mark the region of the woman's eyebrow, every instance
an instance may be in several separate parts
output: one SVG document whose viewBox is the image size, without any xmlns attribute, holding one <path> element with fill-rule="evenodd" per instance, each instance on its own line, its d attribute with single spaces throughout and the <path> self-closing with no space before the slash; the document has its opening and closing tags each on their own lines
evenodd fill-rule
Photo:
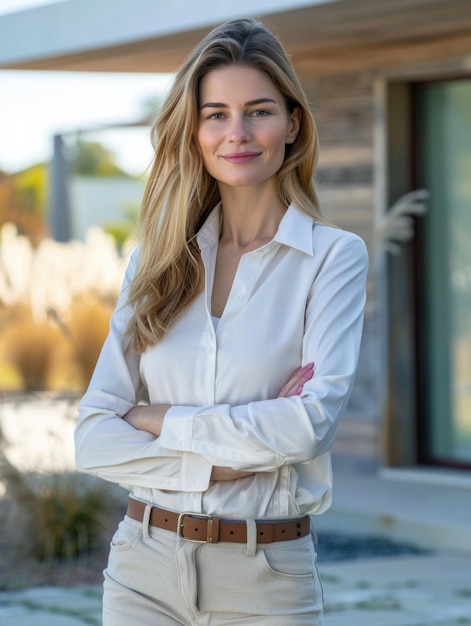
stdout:
<svg viewBox="0 0 471 626">
<path fill-rule="evenodd" d="M 266 103 L 278 103 L 274 99 L 266 97 L 246 102 L 243 106 L 252 106 L 261 104 Z M 200 110 L 206 108 L 229 108 L 229 105 L 224 103 L 218 102 L 208 102 L 200 105 Z"/>
</svg>

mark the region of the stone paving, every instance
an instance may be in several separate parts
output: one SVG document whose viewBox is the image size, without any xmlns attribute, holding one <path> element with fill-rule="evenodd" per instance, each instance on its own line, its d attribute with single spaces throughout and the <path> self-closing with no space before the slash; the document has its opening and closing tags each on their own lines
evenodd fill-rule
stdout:
<svg viewBox="0 0 471 626">
<path fill-rule="evenodd" d="M 0 626 L 81 626 L 88 625 L 99 626 L 101 622 L 101 586 L 91 587 L 68 588 L 56 587 L 40 587 L 14 592 L 0 593 Z"/>
<path fill-rule="evenodd" d="M 339 562 L 321 565 L 320 571 L 323 582 L 325 601 L 325 626 L 457 626 L 471 624 L 471 557 L 453 554 L 437 554 L 433 555 L 396 557 Z M 38 588 L 15 592 L 0 593 L 0 626 L 99 626 L 101 622 L 101 586 L 70 588 Z M 131 624 L 128 626 L 159 626 L 154 625 Z"/>
<path fill-rule="evenodd" d="M 451 555 L 429 555 L 417 557 L 392 557 L 385 559 L 372 559 L 324 565 L 321 570 L 325 595 L 326 626 L 453 626 L 461 624 L 471 624 L 471 557 Z"/>
</svg>

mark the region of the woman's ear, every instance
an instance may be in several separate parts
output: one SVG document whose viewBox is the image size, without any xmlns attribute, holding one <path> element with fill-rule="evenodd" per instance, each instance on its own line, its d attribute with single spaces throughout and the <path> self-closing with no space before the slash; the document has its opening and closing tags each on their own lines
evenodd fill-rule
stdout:
<svg viewBox="0 0 471 626">
<path fill-rule="evenodd" d="M 294 143 L 299 133 L 301 120 L 301 112 L 300 107 L 295 107 L 295 109 L 289 114 L 287 131 L 286 138 L 286 144 L 290 144 Z"/>
</svg>

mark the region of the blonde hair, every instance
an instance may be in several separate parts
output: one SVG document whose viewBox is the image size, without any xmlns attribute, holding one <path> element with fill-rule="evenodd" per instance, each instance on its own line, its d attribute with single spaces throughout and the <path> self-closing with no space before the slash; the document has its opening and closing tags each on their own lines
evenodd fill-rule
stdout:
<svg viewBox="0 0 471 626">
<path fill-rule="evenodd" d="M 217 182 L 205 171 L 197 138 L 198 129 L 199 87 L 202 77 L 212 70 L 226 66 L 248 66 L 265 72 L 283 95 L 289 112 L 298 107 L 300 114 L 300 131 L 294 143 L 286 146 L 286 157 L 277 175 L 277 191 L 287 207 L 291 202 L 318 221 L 322 221 L 313 182 L 318 150 L 317 130 L 308 102 L 290 60 L 276 36 L 257 19 L 239 19 L 222 24 L 210 32 L 189 55 L 176 75 L 173 85 L 151 130 L 151 136 L 155 154 L 148 182 L 144 194 L 139 223 L 141 247 L 137 271 L 129 289 L 129 302 L 135 310 L 128 327 L 130 349 L 140 353 L 160 340 L 173 320 L 193 301 L 203 288 L 204 269 L 195 237 L 210 212 L 220 200 Z"/>
</svg>

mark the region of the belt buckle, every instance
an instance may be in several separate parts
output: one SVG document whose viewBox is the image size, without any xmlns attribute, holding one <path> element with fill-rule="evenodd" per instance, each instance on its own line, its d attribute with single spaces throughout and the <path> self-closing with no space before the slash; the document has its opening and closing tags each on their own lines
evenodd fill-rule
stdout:
<svg viewBox="0 0 471 626">
<path fill-rule="evenodd" d="M 212 543 L 213 516 L 209 514 L 191 512 L 183 512 L 179 515 L 177 525 L 177 536 L 186 541 L 202 544 L 208 543 Z M 184 519 L 187 516 L 202 519 L 206 519 L 208 523 L 207 526 L 207 534 L 206 539 L 192 539 L 188 538 L 183 535 Z"/>
</svg>

